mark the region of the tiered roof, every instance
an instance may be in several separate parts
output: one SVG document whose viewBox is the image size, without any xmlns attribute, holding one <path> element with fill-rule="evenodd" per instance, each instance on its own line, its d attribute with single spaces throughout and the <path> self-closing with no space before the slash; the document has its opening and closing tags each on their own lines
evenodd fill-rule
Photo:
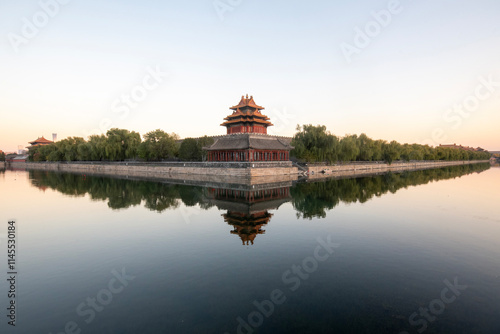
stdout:
<svg viewBox="0 0 500 334">
<path fill-rule="evenodd" d="M 53 141 L 45 139 L 43 136 L 38 138 L 35 141 L 29 142 L 32 146 L 43 145 L 51 144 L 54 143 Z"/>
<path fill-rule="evenodd" d="M 227 214 L 223 214 L 224 221 L 233 227 L 233 230 L 229 233 L 238 235 L 244 245 L 254 244 L 254 240 L 258 234 L 263 234 L 266 232 L 262 228 L 269 223 L 270 219 L 272 215 L 266 211 L 255 214 L 247 215 L 236 212 L 229 211 Z"/>
<path fill-rule="evenodd" d="M 266 127 L 274 125 L 268 120 L 271 120 L 260 112 L 260 110 L 266 109 L 256 104 L 252 96 L 249 98 L 247 94 L 246 97 L 242 96 L 241 100 L 238 105 L 232 107 L 229 109 L 233 110 L 233 113 L 225 118 L 223 119 L 227 122 L 222 123 L 221 126 L 228 126 L 239 123 L 248 123 L 261 125 Z"/>
<path fill-rule="evenodd" d="M 252 95 L 249 99 L 247 94 L 245 99 L 245 96 L 242 96 L 242 98 L 238 105 L 232 107 L 229 109 L 235 110 L 246 107 L 250 107 L 260 110 L 262 110 L 266 108 L 257 105 L 254 100 Z"/>
<path fill-rule="evenodd" d="M 221 150 L 240 150 L 251 149 L 274 150 L 285 150 L 289 151 L 294 148 L 290 145 L 290 141 L 283 137 L 277 137 L 259 134 L 247 133 L 240 134 L 234 134 L 218 137 L 214 143 L 209 147 L 203 148 L 210 151 Z"/>
</svg>

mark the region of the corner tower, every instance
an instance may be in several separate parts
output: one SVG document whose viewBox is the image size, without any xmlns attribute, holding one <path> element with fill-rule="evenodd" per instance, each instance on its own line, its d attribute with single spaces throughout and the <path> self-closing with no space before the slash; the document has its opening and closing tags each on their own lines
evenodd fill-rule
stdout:
<svg viewBox="0 0 500 334">
<path fill-rule="evenodd" d="M 202 148 L 207 151 L 207 160 L 211 162 L 266 162 L 269 166 L 272 161 L 276 165 L 288 167 L 292 165 L 289 159 L 290 150 L 294 148 L 290 144 L 292 138 L 272 136 L 267 134 L 267 127 L 274 125 L 269 120 L 269 118 L 261 113 L 264 108 L 256 104 L 252 96 L 250 98 L 243 96 L 239 104 L 230 108 L 234 112 L 226 117 L 221 125 L 227 127 L 227 134 L 219 137 L 214 137 L 215 141 L 211 146 Z"/>
<path fill-rule="evenodd" d="M 261 113 L 264 108 L 256 104 L 252 96 L 249 98 L 247 93 L 246 97 L 243 95 L 239 104 L 230 108 L 233 112 L 232 114 L 223 119 L 226 121 L 220 125 L 227 127 L 227 134 L 246 133 L 254 133 L 267 134 L 267 127 L 272 126 L 269 118 Z"/>
</svg>

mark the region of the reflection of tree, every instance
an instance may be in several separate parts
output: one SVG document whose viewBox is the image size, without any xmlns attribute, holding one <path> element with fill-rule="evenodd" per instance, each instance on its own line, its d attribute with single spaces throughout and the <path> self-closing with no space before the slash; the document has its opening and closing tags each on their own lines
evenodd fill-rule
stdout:
<svg viewBox="0 0 500 334">
<path fill-rule="evenodd" d="M 180 187 L 179 190 L 179 195 L 182 201 L 185 205 L 190 207 L 194 206 L 203 201 L 203 194 L 200 190 L 199 188 L 189 187 Z"/>
<path fill-rule="evenodd" d="M 153 211 L 161 212 L 167 209 L 174 209 L 178 207 L 181 200 L 188 206 L 193 206 L 199 203 L 201 208 L 208 209 L 213 205 L 207 203 L 204 199 L 204 190 L 200 187 L 175 185 L 155 182 L 120 179 L 104 177 L 64 173 L 58 173 L 43 171 L 30 171 L 30 178 L 33 185 L 41 189 L 51 188 L 69 196 L 83 196 L 87 193 L 92 201 L 108 201 L 108 206 L 112 209 L 120 209 L 129 207 L 139 205 L 144 201 L 144 206 Z"/>
<path fill-rule="evenodd" d="M 300 183 L 293 187 L 278 188 L 265 190 L 245 191 L 222 189 L 217 190 L 195 186 L 177 185 L 157 182 L 133 180 L 65 173 L 59 173 L 43 171 L 29 171 L 32 184 L 41 189 L 51 188 L 69 196 L 83 196 L 87 194 L 93 201 L 106 201 L 111 209 L 120 209 L 138 205 L 144 201 L 144 206 L 153 211 L 163 212 L 164 210 L 178 208 L 181 202 L 188 206 L 194 206 L 199 205 L 201 209 L 208 209 L 219 203 L 218 207 L 224 201 L 232 203 L 219 208 L 235 212 L 253 213 L 268 210 L 269 205 L 277 208 L 284 201 L 291 200 L 299 218 L 326 217 L 326 211 L 331 210 L 341 202 L 348 203 L 365 202 L 376 196 L 380 196 L 388 192 L 394 193 L 399 189 L 428 183 L 434 181 L 459 177 L 474 172 L 480 172 L 490 168 L 490 164 L 480 164 L 466 165 L 396 174 L 390 173 L 379 176 L 345 179 L 332 179 L 320 182 L 308 183 Z M 241 207 L 233 207 L 237 203 L 243 204 L 246 209 L 242 211 Z M 271 201 L 279 199 L 275 204 Z M 247 229 L 239 229 L 245 233 Z M 263 205 L 257 207 L 257 202 Z"/>
<path fill-rule="evenodd" d="M 87 181 L 89 186 L 86 190 L 92 200 L 108 200 L 108 206 L 113 209 L 117 209 L 126 208 L 132 206 L 140 205 L 142 200 L 142 194 L 132 182 L 108 182 L 108 179 L 97 177 L 83 177 L 83 182 Z M 124 181 L 122 180 L 110 179 L 116 181 Z M 78 177 L 77 175 L 70 174 L 72 175 Z"/>
<path fill-rule="evenodd" d="M 143 196 L 145 200 L 145 207 L 153 211 L 163 212 L 168 209 L 176 209 L 179 205 L 179 186 L 160 183 L 147 182 L 142 189 Z"/>
<path fill-rule="evenodd" d="M 292 203 L 297 213 L 297 217 L 312 219 L 314 217 L 326 218 L 326 211 L 331 210 L 341 202 L 348 203 L 352 203 L 359 202 L 363 203 L 369 200 L 374 196 L 380 196 L 388 192 L 395 193 L 398 189 L 424 184 L 435 181 L 459 177 L 475 172 L 481 172 L 490 168 L 489 164 L 473 164 L 471 165 L 464 165 L 410 172 L 407 171 L 400 174 L 390 173 L 379 176 L 345 179 L 332 179 L 320 182 L 310 183 L 300 183 L 291 189 L 292 199 Z"/>
</svg>

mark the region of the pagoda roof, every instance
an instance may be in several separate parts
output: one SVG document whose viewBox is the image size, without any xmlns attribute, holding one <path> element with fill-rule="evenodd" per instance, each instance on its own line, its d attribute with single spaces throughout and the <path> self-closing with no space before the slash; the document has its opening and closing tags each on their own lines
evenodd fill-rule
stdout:
<svg viewBox="0 0 500 334">
<path fill-rule="evenodd" d="M 234 119 L 241 118 L 255 118 L 253 117 L 261 118 L 267 120 L 269 120 L 269 117 L 265 116 L 267 115 L 264 115 L 257 110 L 252 112 L 253 113 L 244 113 L 239 110 L 236 110 L 230 115 L 224 118 L 224 120 Z"/>
<path fill-rule="evenodd" d="M 212 146 L 203 148 L 210 151 L 215 150 L 242 150 L 249 149 L 272 150 L 289 150 L 293 149 L 289 141 L 285 140 L 282 138 L 260 134 L 246 133 L 241 134 L 234 134 L 218 137 Z"/>
<path fill-rule="evenodd" d="M 221 126 L 226 126 L 231 124 L 244 123 L 256 123 L 268 126 L 272 126 L 273 124 L 269 121 L 265 119 L 261 119 L 255 118 L 257 119 L 245 117 L 240 117 L 242 118 L 232 119 L 227 121 L 221 124 Z"/>
<path fill-rule="evenodd" d="M 232 107 L 229 109 L 236 110 L 241 108 L 248 107 L 255 108 L 259 110 L 266 109 L 256 104 L 253 98 L 253 96 L 248 97 L 248 93 L 245 98 L 243 95 L 238 105 Z"/>
<path fill-rule="evenodd" d="M 230 198 L 224 199 L 214 199 L 210 201 L 212 203 L 216 205 L 218 209 L 222 210 L 226 210 L 246 214 L 252 214 L 261 212 L 265 210 L 273 210 L 278 209 L 281 205 L 290 201 L 291 197 L 287 195 L 287 197 L 275 199 L 268 199 L 261 202 L 254 203 L 236 202 Z"/>
<path fill-rule="evenodd" d="M 45 139 L 43 136 L 38 138 L 34 141 L 30 142 L 29 143 L 33 145 L 40 144 L 49 144 L 54 143 L 53 141 Z"/>
</svg>

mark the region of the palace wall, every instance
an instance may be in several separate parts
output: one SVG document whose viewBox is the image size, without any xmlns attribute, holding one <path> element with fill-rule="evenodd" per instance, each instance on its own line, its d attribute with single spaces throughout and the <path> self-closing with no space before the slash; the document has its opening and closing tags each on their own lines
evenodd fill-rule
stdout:
<svg viewBox="0 0 500 334">
<path fill-rule="evenodd" d="M 106 175 L 127 175 L 151 177 L 169 177 L 173 175 L 211 175 L 221 177 L 259 177 L 264 176 L 269 177 L 287 175 L 298 175 L 298 169 L 292 166 L 291 161 L 285 162 L 255 162 L 251 163 L 243 162 L 192 162 L 142 163 L 110 163 L 88 162 L 69 162 L 51 163 L 53 162 L 12 163 L 11 166 L 16 168 L 37 169 L 66 172 L 82 172 Z"/>
<path fill-rule="evenodd" d="M 21 170 L 30 169 L 114 176 L 123 176 L 137 178 L 147 178 L 161 180 L 180 180 L 185 183 L 191 181 L 202 180 L 220 183 L 220 182 L 257 184 L 273 182 L 279 182 L 296 180 L 300 174 L 297 167 L 292 166 L 292 162 L 282 162 L 185 162 L 147 163 L 115 162 L 18 162 L 6 164 L 7 166 Z M 334 177 L 352 177 L 384 173 L 389 171 L 396 172 L 408 170 L 418 170 L 468 164 L 490 162 L 486 161 L 439 161 L 395 162 L 390 165 L 381 162 L 361 163 L 349 163 L 341 165 L 307 165 L 309 179 L 315 179 Z"/>
<path fill-rule="evenodd" d="M 360 162 L 348 163 L 341 165 L 311 165 L 307 166 L 309 178 L 322 178 L 340 176 L 358 176 L 389 172 L 398 172 L 408 170 L 417 170 L 437 168 L 451 166 L 489 162 L 489 160 L 479 160 L 477 161 L 423 161 L 401 162 L 394 162 L 390 165 L 382 162 Z"/>
</svg>

